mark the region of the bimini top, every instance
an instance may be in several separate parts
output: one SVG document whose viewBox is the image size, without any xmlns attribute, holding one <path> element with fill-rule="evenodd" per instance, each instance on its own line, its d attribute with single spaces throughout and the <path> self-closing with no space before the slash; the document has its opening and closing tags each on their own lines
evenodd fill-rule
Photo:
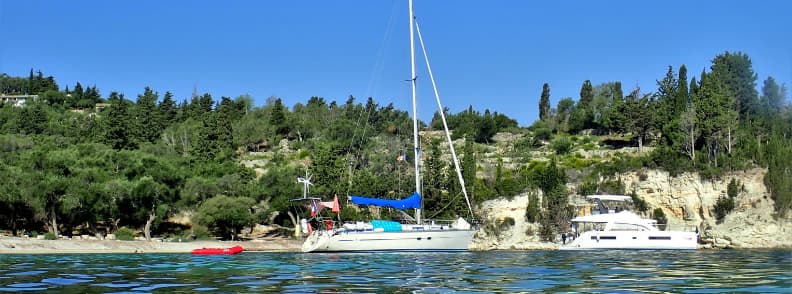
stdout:
<svg viewBox="0 0 792 294">
<path fill-rule="evenodd" d="M 416 192 L 411 196 L 401 200 L 384 199 L 364 197 L 360 196 L 350 196 L 351 201 L 358 205 L 371 205 L 385 207 L 390 207 L 403 210 L 413 208 L 417 209 L 421 208 L 421 196 Z"/>
<path fill-rule="evenodd" d="M 630 196 L 620 195 L 587 195 L 586 198 L 589 199 L 598 199 L 606 201 L 621 201 L 628 202 L 633 200 Z"/>
</svg>

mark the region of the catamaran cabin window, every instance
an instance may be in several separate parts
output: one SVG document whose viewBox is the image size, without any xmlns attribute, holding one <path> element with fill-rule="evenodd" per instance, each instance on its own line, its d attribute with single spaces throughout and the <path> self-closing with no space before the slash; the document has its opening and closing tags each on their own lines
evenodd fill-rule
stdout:
<svg viewBox="0 0 792 294">
<path fill-rule="evenodd" d="M 649 230 L 644 226 L 636 224 L 620 223 L 614 223 L 611 228 L 612 231 L 644 231 Z"/>
</svg>

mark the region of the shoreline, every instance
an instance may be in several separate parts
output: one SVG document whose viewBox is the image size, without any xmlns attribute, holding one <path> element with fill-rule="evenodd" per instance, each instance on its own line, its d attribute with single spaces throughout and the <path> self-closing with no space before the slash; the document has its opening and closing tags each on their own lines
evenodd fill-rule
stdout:
<svg viewBox="0 0 792 294">
<path fill-rule="evenodd" d="M 242 246 L 246 252 L 299 252 L 301 244 L 298 240 L 282 238 L 264 239 L 245 241 L 203 241 L 177 242 L 142 241 L 100 240 L 44 240 L 14 237 L 0 237 L 0 254 L 74 254 L 149 253 L 190 253 L 193 249 L 206 248 L 223 248 L 235 246 Z"/>
</svg>

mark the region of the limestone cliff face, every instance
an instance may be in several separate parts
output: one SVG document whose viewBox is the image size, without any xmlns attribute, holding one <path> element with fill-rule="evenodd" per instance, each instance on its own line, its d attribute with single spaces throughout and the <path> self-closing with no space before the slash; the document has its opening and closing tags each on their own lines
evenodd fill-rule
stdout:
<svg viewBox="0 0 792 294">
<path fill-rule="evenodd" d="M 538 235 L 539 228 L 537 224 L 526 222 L 525 215 L 529 197 L 526 194 L 517 196 L 510 200 L 503 198 L 487 201 L 483 203 L 479 209 L 481 214 L 486 219 L 483 219 L 484 224 L 475 237 L 470 247 L 473 250 L 503 250 L 526 249 L 556 249 L 559 245 L 554 243 L 542 242 Z M 508 219 L 514 220 L 514 226 L 508 224 Z"/>
<path fill-rule="evenodd" d="M 763 248 L 792 247 L 792 218 L 774 218 L 774 204 L 763 180 L 767 170 L 758 168 L 749 170 L 727 174 L 716 180 L 701 179 L 697 174 L 687 173 L 671 178 L 667 172 L 655 170 L 643 170 L 622 175 L 621 179 L 625 185 L 627 191 L 635 190 L 640 197 L 647 201 L 652 209 L 659 207 L 664 211 L 672 229 L 676 227 L 698 227 L 700 231 L 700 238 L 705 245 L 720 248 Z M 722 223 L 718 223 L 714 214 L 714 207 L 718 198 L 726 195 L 727 185 L 734 178 L 741 184 L 741 191 L 735 199 L 735 209 L 725 217 Z"/>
<path fill-rule="evenodd" d="M 671 229 L 699 229 L 702 247 L 729 248 L 792 248 L 792 217 L 774 218 L 774 204 L 763 182 L 766 169 L 753 169 L 745 171 L 728 174 L 716 180 L 703 180 L 697 174 L 687 173 L 671 178 L 667 172 L 656 170 L 642 170 L 621 175 L 620 179 L 628 191 L 634 191 L 649 204 L 650 211 L 659 207 L 664 211 Z M 475 238 L 471 248 L 481 250 L 504 249 L 555 249 L 559 244 L 540 242 L 538 235 L 538 225 L 526 222 L 524 216 L 528 201 L 528 195 L 521 195 L 509 200 L 503 198 L 485 202 L 479 209 L 484 218 L 485 225 Z M 735 178 L 744 187 L 735 200 L 735 209 L 725 217 L 722 223 L 718 223 L 714 214 L 714 205 L 719 197 L 726 194 L 728 182 Z M 580 202 L 580 196 L 570 196 L 570 202 Z M 507 218 L 511 218 L 515 221 L 513 227 L 508 225 Z"/>
</svg>

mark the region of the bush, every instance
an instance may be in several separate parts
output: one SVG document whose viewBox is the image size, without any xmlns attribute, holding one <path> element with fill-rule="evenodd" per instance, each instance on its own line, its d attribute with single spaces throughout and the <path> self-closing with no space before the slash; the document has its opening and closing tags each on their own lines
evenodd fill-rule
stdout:
<svg viewBox="0 0 792 294">
<path fill-rule="evenodd" d="M 637 173 L 640 181 L 646 181 L 648 178 L 648 176 L 645 171 L 642 170 Z"/>
<path fill-rule="evenodd" d="M 534 131 L 534 138 L 538 140 L 549 141 L 552 137 L 552 131 L 548 128 L 539 128 Z"/>
<path fill-rule="evenodd" d="M 578 194 L 582 196 L 591 195 L 596 193 L 598 186 L 598 185 L 595 180 L 591 179 L 589 179 L 578 185 Z"/>
<path fill-rule="evenodd" d="M 512 227 L 515 223 L 514 218 L 507 217 L 503 219 L 498 219 L 487 223 L 483 226 L 483 230 L 489 234 L 494 235 L 500 235 L 504 231 Z"/>
<path fill-rule="evenodd" d="M 714 208 L 717 221 L 722 222 L 726 215 L 733 211 L 735 204 L 733 198 L 728 196 L 720 196 L 716 202 Z"/>
<path fill-rule="evenodd" d="M 136 233 L 135 231 L 129 228 L 126 227 L 122 227 L 115 231 L 116 239 L 124 241 L 133 241 L 135 237 Z"/>
<path fill-rule="evenodd" d="M 44 234 L 44 239 L 47 240 L 56 240 L 57 238 L 58 237 L 54 234 L 50 232 L 48 232 Z"/>
<path fill-rule="evenodd" d="M 250 224 L 253 218 L 250 208 L 256 203 L 254 199 L 247 197 L 231 197 L 220 195 L 206 200 L 199 208 L 194 219 L 197 223 L 208 226 L 220 235 L 234 241 L 236 236 L 244 226 Z"/>
<path fill-rule="evenodd" d="M 579 154 L 575 154 L 575 156 L 566 156 L 563 160 L 563 164 L 564 166 L 572 169 L 579 170 L 586 168 L 592 165 L 594 163 L 590 160 L 584 159 L 585 158 L 580 158 Z"/>
<path fill-rule="evenodd" d="M 213 235 L 212 237 L 211 233 L 207 227 L 199 225 L 193 225 L 190 237 L 194 239 L 195 240 L 214 240 Z"/>
<path fill-rule="evenodd" d="M 540 217 L 539 221 L 540 225 L 539 231 L 539 235 L 542 240 L 547 242 L 551 242 L 555 241 L 556 234 L 557 232 L 556 223 L 552 214 L 550 210 L 545 210 L 540 213 Z"/>
<path fill-rule="evenodd" d="M 648 211 L 649 208 L 647 202 L 637 195 L 637 193 L 633 190 L 631 194 L 630 194 L 635 210 L 640 212 L 644 212 Z M 664 215 L 660 209 L 660 213 Z M 657 210 L 656 208 L 655 213 Z"/>
<path fill-rule="evenodd" d="M 515 222 L 515 220 L 514 219 L 510 217 L 506 217 L 498 222 L 499 229 L 502 231 L 514 226 Z"/>
<path fill-rule="evenodd" d="M 624 184 L 621 180 L 621 177 L 616 179 L 603 181 L 599 186 L 599 192 L 606 194 L 614 194 L 621 195 L 625 194 L 625 188 Z"/>
<path fill-rule="evenodd" d="M 727 194 L 730 198 L 734 198 L 739 194 L 741 186 L 739 182 L 734 179 L 732 179 L 727 186 Z"/>
<path fill-rule="evenodd" d="M 655 208 L 653 212 L 654 218 L 657 222 L 658 226 L 662 229 L 660 230 L 666 230 L 665 225 L 667 225 L 668 221 L 666 216 L 661 208 Z"/>
<path fill-rule="evenodd" d="M 551 143 L 551 147 L 554 151 L 555 149 L 556 154 L 565 154 L 569 153 L 572 149 L 573 143 L 569 138 L 564 137 L 560 137 L 556 139 Z"/>
<path fill-rule="evenodd" d="M 665 170 L 673 177 L 691 169 L 691 162 L 689 158 L 675 151 L 668 147 L 665 146 L 659 147 L 653 150 L 649 155 L 651 162 Z"/>
<path fill-rule="evenodd" d="M 539 213 L 538 197 L 535 193 L 531 192 L 529 196 L 529 202 L 526 209 L 526 214 L 525 216 L 527 221 L 532 223 L 538 221 Z"/>
</svg>

